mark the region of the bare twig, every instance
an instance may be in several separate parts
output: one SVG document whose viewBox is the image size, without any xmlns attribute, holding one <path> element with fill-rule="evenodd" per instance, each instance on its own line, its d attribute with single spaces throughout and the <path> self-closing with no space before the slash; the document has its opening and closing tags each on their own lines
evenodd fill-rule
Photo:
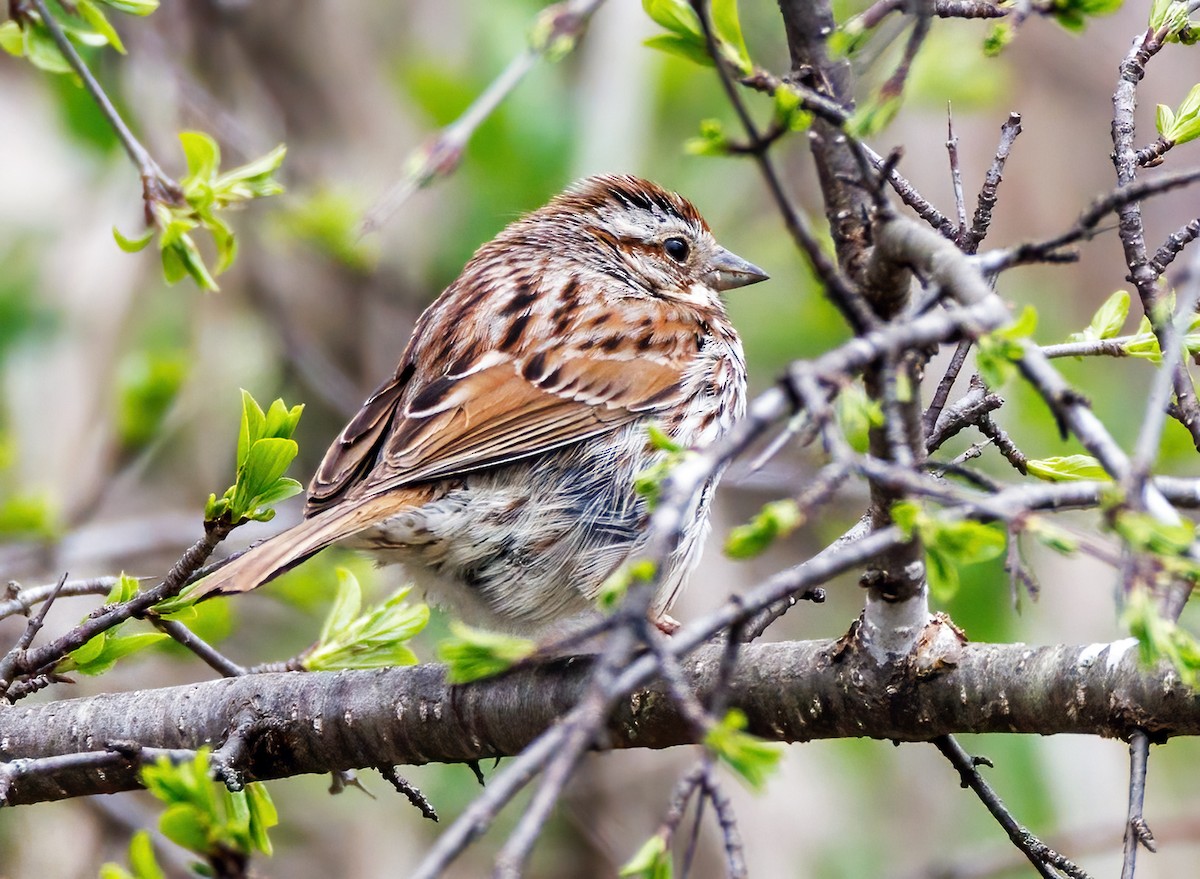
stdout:
<svg viewBox="0 0 1200 879">
<path fill-rule="evenodd" d="M 1001 128 L 1001 134 L 997 149 L 978 196 L 976 209 L 970 229 L 964 236 L 962 241 L 964 252 L 975 253 L 986 235 L 992 219 L 992 212 L 997 201 L 997 192 L 1002 179 L 1004 168 L 1016 138 L 1021 132 L 1021 117 L 1019 113 L 1011 113 Z"/>
<path fill-rule="evenodd" d="M 560 53 L 564 46 L 573 47 L 585 30 L 591 17 L 604 0 L 566 0 L 542 11 L 538 21 L 539 39 L 518 54 L 461 115 L 412 153 L 406 161 L 404 176 L 389 188 L 363 219 L 360 232 L 368 234 L 380 228 L 411 195 L 434 180 L 448 175 L 457 167 L 467 144 L 479 127 L 515 89 L 527 74 L 549 53 Z"/>
<path fill-rule="evenodd" d="M 972 789 L 1008 835 L 1013 844 L 1023 852 L 1040 876 L 1050 879 L 1060 879 L 1062 874 L 1077 879 L 1087 879 L 1088 874 L 1046 845 L 1018 823 L 998 796 L 980 775 L 975 760 L 967 754 L 952 736 L 941 736 L 933 741 L 939 751 L 949 760 L 959 774 L 962 786 Z"/>
<path fill-rule="evenodd" d="M 1149 750 L 1149 737 L 1144 731 L 1138 730 L 1130 738 L 1130 771 L 1128 813 L 1123 846 L 1123 857 L 1121 879 L 1134 879 L 1138 846 L 1141 845 L 1151 852 L 1156 852 L 1156 843 L 1143 817 L 1143 809 Z"/>
<path fill-rule="evenodd" d="M 48 599 L 53 595 L 60 597 L 75 597 L 87 595 L 106 595 L 118 581 L 118 577 L 106 576 L 80 580 L 68 580 L 59 588 L 58 584 L 48 584 L 20 589 L 13 587 L 6 598 L 0 601 L 0 620 L 18 614 L 26 614 L 36 605 Z"/>
<path fill-rule="evenodd" d="M 146 206 L 147 223 L 154 222 L 150 204 L 155 201 L 176 204 L 182 202 L 183 194 L 178 183 L 164 172 L 147 150 L 133 134 L 103 89 L 93 75 L 49 9 L 46 0 L 31 0 L 57 47 L 73 70 L 81 79 L 85 88 L 118 138 L 129 157 L 136 167 L 141 178 Z"/>
</svg>

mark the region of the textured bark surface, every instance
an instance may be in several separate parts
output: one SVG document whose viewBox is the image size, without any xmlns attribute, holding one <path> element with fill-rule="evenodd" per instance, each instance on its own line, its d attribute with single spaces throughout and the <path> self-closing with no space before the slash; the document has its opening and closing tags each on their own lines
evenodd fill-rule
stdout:
<svg viewBox="0 0 1200 879">
<path fill-rule="evenodd" d="M 464 686 L 447 686 L 441 665 L 333 673 L 251 675 L 178 687 L 0 708 L 0 760 L 11 761 L 101 750 L 110 742 L 135 741 L 146 747 L 189 748 L 222 743 L 230 730 L 251 721 L 243 768 L 248 777 L 260 779 L 379 765 L 461 761 L 516 754 L 579 698 L 587 682 L 592 662 L 584 656 L 519 670 L 497 679 Z M 747 712 L 752 733 L 784 742 L 855 736 L 914 741 L 960 732 L 1077 733 L 1124 737 L 1138 726 L 1157 738 L 1200 734 L 1200 699 L 1181 686 L 1173 670 L 1140 668 L 1132 641 L 1089 646 L 963 645 L 935 623 L 914 654 L 887 668 L 871 662 L 855 640 L 762 644 L 743 647 L 731 688 L 731 704 Z M 661 686 L 653 684 L 633 690 L 610 720 L 605 748 L 663 748 L 694 742 L 695 736 Z M 136 788 L 136 770 L 126 762 L 100 769 L 73 767 L 21 776 L 19 761 L 7 796 L 16 804 Z M 719 655 L 709 647 L 685 661 L 686 673 L 703 699 L 716 684 Z"/>
</svg>

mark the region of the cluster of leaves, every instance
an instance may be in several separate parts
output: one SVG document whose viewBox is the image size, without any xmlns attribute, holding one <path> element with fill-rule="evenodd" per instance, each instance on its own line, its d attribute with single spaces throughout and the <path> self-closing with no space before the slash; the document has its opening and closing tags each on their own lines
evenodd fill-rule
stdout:
<svg viewBox="0 0 1200 879">
<path fill-rule="evenodd" d="M 1000 556 L 1006 546 L 1006 534 L 1000 526 L 966 519 L 935 516 L 916 503 L 905 501 L 894 504 L 891 509 L 892 520 L 910 539 L 916 537 L 921 540 L 926 556 L 926 572 L 930 589 L 934 596 L 943 601 L 949 600 L 957 593 L 960 583 L 959 567 L 992 560 Z"/>
<path fill-rule="evenodd" d="M 1185 0 L 1154 0 L 1149 17 L 1149 27 L 1152 32 L 1164 31 L 1166 35 L 1164 42 L 1178 42 L 1190 45 L 1200 40 L 1200 29 L 1189 17 L 1194 10 L 1193 6 Z"/>
<path fill-rule="evenodd" d="M 1157 363 L 1161 361 L 1161 352 L 1158 340 L 1149 317 L 1143 316 L 1134 334 L 1126 336 L 1118 335 L 1127 319 L 1130 307 L 1130 294 L 1124 290 L 1118 290 L 1109 297 L 1095 313 L 1088 327 L 1067 337 L 1067 342 L 1080 342 L 1110 340 L 1118 342 L 1124 354 Z M 1200 315 L 1191 315 L 1182 340 L 1183 347 L 1192 355 L 1200 354 Z M 1174 295 L 1164 297 L 1156 308 L 1161 310 L 1160 320 L 1171 320 L 1175 306 Z"/>
<path fill-rule="evenodd" d="M 226 271 L 235 258 L 237 249 L 236 237 L 227 222 L 218 215 L 218 211 L 256 199 L 278 194 L 284 189 L 273 176 L 282 163 L 287 148 L 281 145 L 259 158 L 227 172 L 220 173 L 220 150 L 215 140 L 203 132 L 187 131 L 179 134 L 189 173 L 179 182 L 180 198 L 156 194 L 150 203 L 154 225 L 138 238 L 127 238 L 114 227 L 113 234 L 119 246 L 128 253 L 143 250 L 157 233 L 164 278 L 170 285 L 189 275 L 201 289 L 216 291 L 218 287 L 212 275 Z M 216 267 L 210 273 L 191 233 L 201 227 L 210 233 L 217 255 Z"/>
<path fill-rule="evenodd" d="M 1122 619 L 1138 642 L 1140 659 L 1144 664 L 1151 665 L 1167 660 L 1178 673 L 1183 684 L 1195 691 L 1200 685 L 1200 645 L 1194 635 L 1173 621 L 1165 618 L 1160 614 L 1151 590 L 1138 587 L 1127 598 Z"/>
<path fill-rule="evenodd" d="M 1200 137 L 1200 83 L 1193 86 L 1176 111 L 1164 104 L 1158 104 L 1156 112 L 1156 127 L 1163 140 L 1173 144 L 1181 144 Z"/>
<path fill-rule="evenodd" d="M 122 630 L 130 623 L 124 623 L 116 628 L 98 634 L 63 658 L 55 667 L 55 673 L 77 672 L 88 675 L 99 675 L 109 670 L 118 660 L 163 641 L 169 636 L 160 632 L 141 632 L 134 634 L 122 634 Z M 139 581 L 122 573 L 105 600 L 110 604 L 127 602 L 139 592 Z"/>
<path fill-rule="evenodd" d="M 159 0 L 74 0 L 69 4 L 59 3 L 56 8 L 62 12 L 58 25 L 69 40 L 80 47 L 98 47 L 109 45 L 122 54 L 126 51 L 117 32 L 105 14 L 104 8 L 136 16 L 147 16 L 158 8 Z M 24 8 L 19 17 L 0 23 L 0 48 L 12 55 L 26 58 L 38 68 L 52 74 L 71 74 L 73 69 L 56 44 L 45 22 L 37 11 Z"/>
<path fill-rule="evenodd" d="M 480 630 L 455 621 L 450 623 L 451 637 L 443 640 L 438 644 L 437 655 L 439 660 L 447 665 L 447 680 L 455 685 L 495 676 L 504 672 L 517 663 L 533 655 L 536 649 L 536 643 L 528 639 Z"/>
<path fill-rule="evenodd" d="M 1054 20 L 1066 30 L 1077 33 L 1085 29 L 1090 18 L 1106 15 L 1114 13 L 1121 7 L 1123 0 L 1053 0 L 1046 11 Z M 984 55 L 997 56 L 1015 37 L 1017 25 L 1010 21 L 1000 21 L 991 28 L 983 44 Z"/>
<path fill-rule="evenodd" d="M 699 17 L 687 0 L 643 0 L 643 8 L 652 19 L 668 32 L 646 39 L 645 45 L 692 61 L 705 66 L 712 66 L 713 62 Z M 712 0 L 710 11 L 714 42 L 722 60 L 742 75 L 749 75 L 753 68 L 741 29 L 736 0 Z"/>
<path fill-rule="evenodd" d="M 812 114 L 804 109 L 802 96 L 786 83 L 782 83 L 775 89 L 772 125 L 775 132 L 804 131 L 812 124 Z M 720 119 L 710 118 L 701 121 L 699 135 L 686 141 L 683 148 L 687 154 L 699 156 L 726 156 L 731 154 L 733 148 Z"/>
<path fill-rule="evenodd" d="M 167 807 L 159 821 L 159 828 L 165 837 L 209 862 L 222 862 L 229 854 L 247 858 L 256 851 L 269 855 L 273 852 L 267 830 L 278 823 L 278 816 L 271 798 L 263 785 L 253 782 L 240 791 L 231 791 L 211 780 L 209 750 L 200 749 L 193 761 L 176 764 L 164 757 L 143 768 L 141 775 L 146 788 Z M 135 836 L 130 849 L 132 873 L 115 864 L 104 865 L 99 879 L 158 879 L 162 874 L 154 860 L 148 837 L 144 831 Z M 212 875 L 208 867 L 201 865 L 196 868 L 202 875 Z"/>
<path fill-rule="evenodd" d="M 405 600 L 410 590 L 405 587 L 382 604 L 362 610 L 362 589 L 357 578 L 346 568 L 338 568 L 338 587 L 335 599 L 322 627 L 316 646 L 303 657 L 302 664 L 309 671 L 413 665 L 419 660 L 406 643 L 424 628 L 429 618 L 429 608 L 423 604 L 409 605 Z"/>
<path fill-rule="evenodd" d="M 276 399 L 265 413 L 249 392 L 242 390 L 242 413 L 237 448 L 236 482 L 219 498 L 214 494 L 210 496 L 205 509 L 205 521 L 215 521 L 224 517 L 234 526 L 249 520 L 267 522 L 275 516 L 273 505 L 297 494 L 303 489 L 300 483 L 283 475 L 298 452 L 298 444 L 291 438 L 304 408 L 302 404 L 288 408 L 281 399 Z"/>
<path fill-rule="evenodd" d="M 745 714 L 738 708 L 728 710 L 723 718 L 709 728 L 704 737 L 704 745 L 754 791 L 761 791 L 770 777 L 777 769 L 784 752 L 781 743 L 769 742 L 745 732 L 748 721 Z"/>
</svg>

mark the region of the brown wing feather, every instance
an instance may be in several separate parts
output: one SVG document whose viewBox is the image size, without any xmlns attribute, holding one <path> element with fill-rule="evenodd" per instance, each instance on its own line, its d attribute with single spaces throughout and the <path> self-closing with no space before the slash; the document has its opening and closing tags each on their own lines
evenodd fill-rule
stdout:
<svg viewBox="0 0 1200 879">
<path fill-rule="evenodd" d="M 326 547 L 348 536 L 395 515 L 405 509 L 428 500 L 429 490 L 414 489 L 389 494 L 346 501 L 306 519 L 227 563 L 207 577 L 189 592 L 189 596 L 198 599 L 218 595 L 250 591 L 299 564 Z"/>
<path fill-rule="evenodd" d="M 445 478 L 526 458 L 609 431 L 640 416 L 644 412 L 668 406 L 682 374 L 677 366 L 647 359 L 619 362 L 574 358 L 549 373 L 557 380 L 552 388 L 527 379 L 516 361 L 501 362 L 457 380 L 445 398 L 453 401 L 451 407 L 425 415 L 412 414 L 397 421 L 373 471 L 363 481 L 359 490 L 369 495 L 428 480 Z"/>
</svg>

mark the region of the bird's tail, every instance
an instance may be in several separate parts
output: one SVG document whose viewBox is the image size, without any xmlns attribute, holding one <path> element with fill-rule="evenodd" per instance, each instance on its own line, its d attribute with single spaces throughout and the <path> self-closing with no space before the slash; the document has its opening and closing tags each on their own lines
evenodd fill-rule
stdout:
<svg viewBox="0 0 1200 879">
<path fill-rule="evenodd" d="M 225 595 L 251 591 L 296 566 L 321 550 L 342 539 L 394 515 L 404 507 L 394 495 L 386 495 L 364 498 L 355 502 L 343 502 L 307 519 L 254 547 L 219 568 L 188 591 L 187 596 L 198 600 L 216 595 Z"/>
</svg>

